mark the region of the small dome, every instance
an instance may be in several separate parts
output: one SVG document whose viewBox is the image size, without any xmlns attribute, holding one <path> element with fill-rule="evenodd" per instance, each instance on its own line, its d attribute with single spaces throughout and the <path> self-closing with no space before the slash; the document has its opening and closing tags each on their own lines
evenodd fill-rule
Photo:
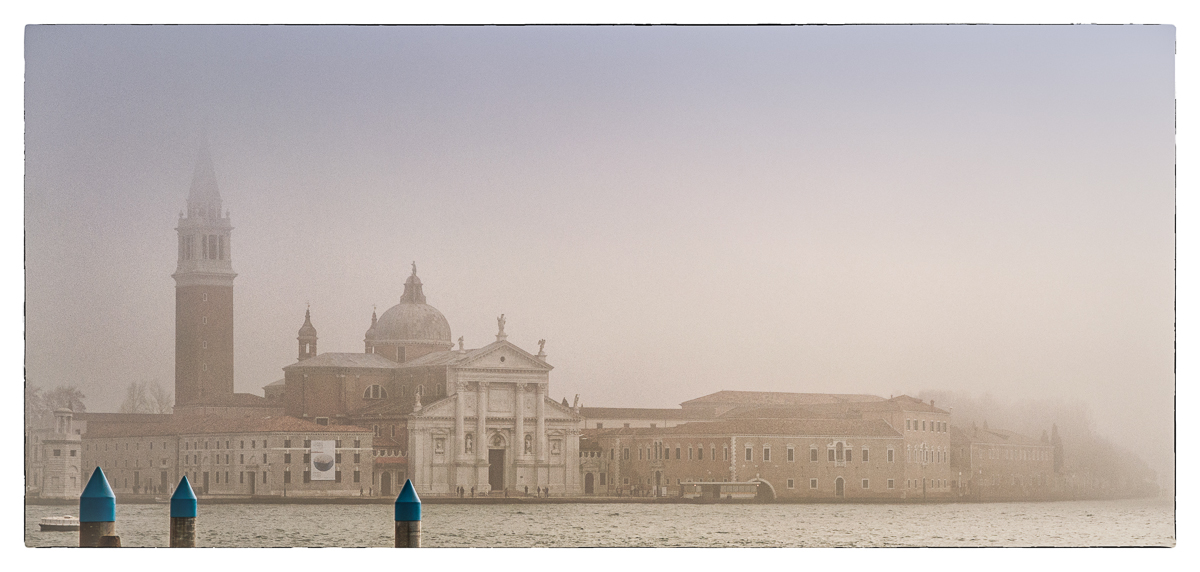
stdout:
<svg viewBox="0 0 1200 572">
<path fill-rule="evenodd" d="M 406 280 L 404 292 L 399 303 L 384 312 L 367 332 L 367 339 L 378 342 L 413 342 L 451 345 L 451 330 L 448 322 L 441 312 L 426 303 L 422 284 L 416 273 L 414 264 L 413 274 Z"/>
<path fill-rule="evenodd" d="M 311 324 L 310 313 L 308 309 L 306 309 L 305 320 L 298 333 L 298 337 L 304 338 L 309 337 L 316 337 L 317 333 L 314 326 Z"/>
</svg>

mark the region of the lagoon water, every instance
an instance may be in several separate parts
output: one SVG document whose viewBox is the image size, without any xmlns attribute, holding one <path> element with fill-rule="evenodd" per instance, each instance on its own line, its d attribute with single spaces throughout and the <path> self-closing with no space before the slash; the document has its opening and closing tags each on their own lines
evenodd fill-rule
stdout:
<svg viewBox="0 0 1200 572">
<path fill-rule="evenodd" d="M 1135 500 L 957 504 L 776 504 L 754 505 L 636 504 L 426 504 L 423 508 L 423 545 L 429 547 L 717 547 L 1064 546 L 1175 546 L 1175 519 L 1172 499 L 1141 499 Z M 316 505 L 232 504 L 201 506 L 197 526 L 198 545 L 222 547 L 278 547 L 299 546 L 384 547 L 392 545 L 393 517 L 391 505 Z M 117 531 L 126 547 L 167 547 L 168 506 L 160 505 L 117 505 Z M 77 506 L 25 506 L 25 542 L 27 546 L 76 546 L 78 532 L 40 532 L 37 521 L 44 516 L 77 514 Z"/>
</svg>

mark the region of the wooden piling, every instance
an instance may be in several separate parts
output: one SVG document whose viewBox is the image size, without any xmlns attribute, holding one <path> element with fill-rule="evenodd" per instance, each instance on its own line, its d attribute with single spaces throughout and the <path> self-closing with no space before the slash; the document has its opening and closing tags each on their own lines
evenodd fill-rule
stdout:
<svg viewBox="0 0 1200 572">
<path fill-rule="evenodd" d="M 402 548 L 421 548 L 421 502 L 410 480 L 407 480 L 395 503 L 395 547 Z"/>
<path fill-rule="evenodd" d="M 79 547 L 120 546 L 119 538 L 115 534 L 115 496 L 101 468 L 97 466 L 80 497 L 80 526 Z M 114 545 L 112 538 L 117 539 Z"/>
<path fill-rule="evenodd" d="M 196 547 L 196 531 L 197 499 L 191 486 L 186 476 L 183 476 L 170 501 L 170 532 L 169 547 Z"/>
<path fill-rule="evenodd" d="M 100 537 L 98 547 L 121 547 L 121 543 L 120 536 L 114 535 L 105 535 Z"/>
</svg>

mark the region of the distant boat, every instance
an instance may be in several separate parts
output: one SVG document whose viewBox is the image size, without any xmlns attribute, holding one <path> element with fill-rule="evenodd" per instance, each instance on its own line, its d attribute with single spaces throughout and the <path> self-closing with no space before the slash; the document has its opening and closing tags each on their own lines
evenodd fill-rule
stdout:
<svg viewBox="0 0 1200 572">
<path fill-rule="evenodd" d="M 79 530 L 80 526 L 78 518 L 70 515 L 53 517 L 46 517 L 41 519 L 39 524 L 42 531 L 64 531 Z"/>
</svg>

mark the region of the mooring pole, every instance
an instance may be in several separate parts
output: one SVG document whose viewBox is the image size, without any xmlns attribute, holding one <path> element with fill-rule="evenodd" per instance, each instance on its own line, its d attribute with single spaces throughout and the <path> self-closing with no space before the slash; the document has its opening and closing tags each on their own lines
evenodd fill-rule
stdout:
<svg viewBox="0 0 1200 572">
<path fill-rule="evenodd" d="M 421 502 L 410 480 L 407 480 L 395 503 L 395 547 L 412 548 L 421 548 Z"/>
<path fill-rule="evenodd" d="M 80 497 L 80 524 L 79 547 L 120 546 L 119 538 L 115 534 L 115 496 L 101 468 L 97 466 Z"/>
<path fill-rule="evenodd" d="M 191 486 L 186 476 L 183 476 L 170 501 L 170 534 L 169 547 L 196 547 L 196 531 L 197 499 Z"/>
</svg>

